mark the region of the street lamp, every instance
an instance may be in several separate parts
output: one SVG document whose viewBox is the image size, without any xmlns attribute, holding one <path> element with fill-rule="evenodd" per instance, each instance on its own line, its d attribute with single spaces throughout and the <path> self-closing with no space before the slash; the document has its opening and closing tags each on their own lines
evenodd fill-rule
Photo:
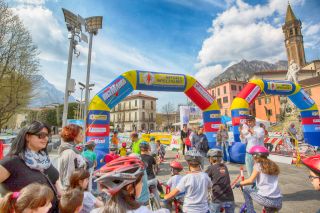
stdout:
<svg viewBox="0 0 320 213">
<path fill-rule="evenodd" d="M 92 43 L 93 35 L 97 35 L 99 29 L 102 29 L 102 23 L 103 17 L 101 16 L 92 16 L 94 17 L 89 17 L 85 19 L 85 26 L 86 30 L 89 34 L 89 47 L 88 54 L 87 73 L 86 78 L 85 97 L 85 101 L 84 118 L 86 121 L 87 117 L 88 108 L 89 100 L 89 90 L 90 84 L 89 86 L 90 77 L 91 57 L 92 47 Z"/>
<path fill-rule="evenodd" d="M 70 94 L 69 86 L 71 74 L 72 61 L 73 53 L 78 57 L 80 53 L 76 51 L 76 46 L 78 43 L 78 41 L 74 39 L 76 35 L 79 41 L 83 40 L 85 41 L 87 40 L 85 35 L 81 33 L 81 26 L 83 23 L 83 19 L 82 17 L 78 15 L 78 16 L 71 12 L 63 8 L 62 9 L 69 34 L 68 37 L 70 40 L 69 50 L 68 61 L 67 71 L 66 84 L 64 100 L 64 104 L 62 122 L 62 126 L 65 126 L 67 122 L 68 106 L 68 99 Z"/>
</svg>

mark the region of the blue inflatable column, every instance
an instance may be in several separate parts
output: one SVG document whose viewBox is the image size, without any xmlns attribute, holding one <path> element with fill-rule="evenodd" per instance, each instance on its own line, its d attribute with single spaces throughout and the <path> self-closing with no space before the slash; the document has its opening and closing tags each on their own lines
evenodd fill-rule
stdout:
<svg viewBox="0 0 320 213">
<path fill-rule="evenodd" d="M 216 147 L 216 135 L 220 125 L 221 125 L 221 119 L 220 110 L 208 110 L 210 111 L 205 111 L 203 112 L 203 116 L 205 135 L 206 135 L 209 142 L 209 147 L 210 149 Z"/>
</svg>

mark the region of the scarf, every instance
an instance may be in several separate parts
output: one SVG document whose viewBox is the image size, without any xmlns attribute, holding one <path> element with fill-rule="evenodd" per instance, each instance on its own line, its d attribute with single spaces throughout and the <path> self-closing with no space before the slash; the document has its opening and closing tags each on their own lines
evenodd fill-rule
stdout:
<svg viewBox="0 0 320 213">
<path fill-rule="evenodd" d="M 27 148 L 24 153 L 24 161 L 28 167 L 35 170 L 42 171 L 42 172 L 50 167 L 51 163 L 49 157 L 44 151 L 34 152 Z"/>
</svg>

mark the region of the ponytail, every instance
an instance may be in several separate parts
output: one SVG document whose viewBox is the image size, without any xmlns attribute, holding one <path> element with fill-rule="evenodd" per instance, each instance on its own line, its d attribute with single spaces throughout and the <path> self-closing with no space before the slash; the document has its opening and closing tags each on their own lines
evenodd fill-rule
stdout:
<svg viewBox="0 0 320 213">
<path fill-rule="evenodd" d="M 3 213 L 13 213 L 15 212 L 15 208 L 16 202 L 20 194 L 19 192 L 9 192 L 11 193 L 7 193 L 5 197 L 0 200 L 0 212 Z"/>
</svg>

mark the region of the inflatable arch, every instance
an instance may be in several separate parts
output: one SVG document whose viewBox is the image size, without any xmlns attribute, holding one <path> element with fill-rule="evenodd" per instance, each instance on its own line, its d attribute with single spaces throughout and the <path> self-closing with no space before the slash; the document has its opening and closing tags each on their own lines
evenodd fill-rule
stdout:
<svg viewBox="0 0 320 213">
<path fill-rule="evenodd" d="M 136 90 L 162 91 L 173 92 L 184 92 L 203 112 L 203 117 L 205 133 L 208 139 L 210 148 L 215 146 L 216 133 L 221 123 L 220 109 L 216 101 L 199 82 L 195 80 L 192 76 L 180 74 L 151 72 L 147 71 L 140 71 L 132 70 L 124 73 L 118 77 L 94 96 L 89 106 L 88 112 L 88 116 L 86 120 L 86 141 L 91 140 L 95 141 L 97 145 L 96 150 L 99 159 L 100 158 L 109 151 L 109 136 L 110 110 L 133 91 Z"/>
<path fill-rule="evenodd" d="M 315 146 L 320 146 L 320 119 L 318 109 L 313 99 L 302 89 L 300 85 L 289 81 L 265 80 L 259 80 L 251 80 L 243 89 L 233 101 L 231 107 L 232 121 L 234 137 L 235 141 L 238 142 L 240 141 L 239 134 L 239 124 L 245 121 L 246 117 L 249 113 L 249 106 L 259 95 L 262 91 L 266 94 L 275 95 L 286 95 L 295 105 L 299 109 L 301 114 L 302 126 L 304 134 L 305 142 Z M 242 144 L 237 144 L 232 150 L 231 157 L 237 153 L 244 155 L 245 149 L 240 145 Z M 240 156 L 235 157 L 239 160 Z"/>
</svg>

